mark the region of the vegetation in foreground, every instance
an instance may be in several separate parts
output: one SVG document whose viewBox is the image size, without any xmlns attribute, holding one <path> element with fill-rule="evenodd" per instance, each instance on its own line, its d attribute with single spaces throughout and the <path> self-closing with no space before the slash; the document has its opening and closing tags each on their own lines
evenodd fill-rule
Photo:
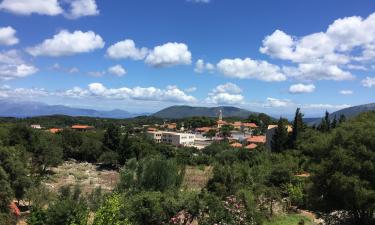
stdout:
<svg viewBox="0 0 375 225">
<path fill-rule="evenodd" d="M 66 129 L 56 134 L 30 129 L 21 121 L 3 122 L 0 127 L 0 224 L 15 224 L 17 219 L 9 204 L 14 200 L 23 200 L 30 211 L 26 222 L 31 225 L 52 225 L 56 224 L 83 225 L 92 224 L 96 225 L 113 224 L 119 225 L 196 224 L 204 225 L 221 224 L 235 225 L 250 224 L 311 224 L 310 219 L 287 213 L 302 209 L 311 210 L 321 217 L 330 225 L 374 225 L 375 192 L 375 112 L 363 113 L 356 118 L 346 121 L 342 117 L 331 121 L 328 114 L 317 129 L 306 127 L 302 121 L 302 114 L 297 109 L 292 134 L 286 131 L 287 120 L 280 119 L 272 144 L 272 152 L 261 146 L 252 151 L 245 149 L 231 147 L 227 141 L 212 144 L 201 151 L 191 148 L 177 148 L 166 145 L 154 143 L 130 128 L 134 125 L 134 121 L 121 127 L 111 122 L 100 121 L 102 127 L 94 131 L 80 132 Z M 62 186 L 57 193 L 53 192 L 44 185 L 46 180 L 53 172 L 52 168 L 71 158 L 81 162 L 98 163 L 98 167 L 119 170 L 120 180 L 114 191 L 110 192 L 97 188 L 86 194 L 79 186 Z M 185 188 L 184 177 L 194 173 L 188 168 L 212 169 L 211 175 L 201 188 Z M 247 121 L 257 121 L 264 126 L 262 119 L 252 116 Z M 298 174 L 307 174 L 310 176 L 298 176 Z"/>
</svg>

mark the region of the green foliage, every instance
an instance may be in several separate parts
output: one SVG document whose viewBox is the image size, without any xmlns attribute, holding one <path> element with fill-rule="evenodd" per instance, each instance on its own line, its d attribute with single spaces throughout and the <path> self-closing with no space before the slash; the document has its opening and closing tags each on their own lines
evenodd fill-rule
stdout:
<svg viewBox="0 0 375 225">
<path fill-rule="evenodd" d="M 287 149 L 288 137 L 287 124 L 285 120 L 281 118 L 280 118 L 277 125 L 278 125 L 273 136 L 271 143 L 271 148 L 273 152 L 278 152 L 278 153 L 282 152 Z"/>
<path fill-rule="evenodd" d="M 95 214 L 95 217 L 92 225 L 130 225 L 130 224 L 126 218 L 124 218 L 120 211 L 122 206 L 121 201 L 121 196 L 117 194 L 113 194 L 113 195 L 108 197 L 104 202 L 104 203 Z"/>
<path fill-rule="evenodd" d="M 104 134 L 103 141 L 103 147 L 104 151 L 112 151 L 117 152 L 120 147 L 121 137 L 121 133 L 119 127 L 113 124 L 110 124 L 106 130 Z"/>
<path fill-rule="evenodd" d="M 298 107 L 295 113 L 295 117 L 293 123 L 293 128 L 292 133 L 290 139 L 290 147 L 295 149 L 297 140 L 298 139 L 303 131 L 304 131 L 305 127 L 304 123 L 303 122 L 303 115 L 300 111 L 300 107 L 299 109 Z"/>
<path fill-rule="evenodd" d="M 9 209 L 8 207 L 12 200 L 13 194 L 13 192 L 10 185 L 8 176 L 7 174 L 1 166 L 0 168 L 0 213 L 5 213 L 6 215 L 9 211 Z"/>
<path fill-rule="evenodd" d="M 321 152 L 325 152 L 325 154 L 316 155 L 322 162 L 315 167 L 315 173 L 312 179 L 311 197 L 317 210 L 328 213 L 340 210 L 344 210 L 348 214 L 339 217 L 340 223 L 344 224 L 349 221 L 352 224 L 362 225 L 372 224 L 374 221 L 373 215 L 375 211 L 375 145 L 375 112 L 365 113 L 354 119 L 342 124 L 332 132 L 327 140 L 327 144 L 321 146 Z"/>
</svg>

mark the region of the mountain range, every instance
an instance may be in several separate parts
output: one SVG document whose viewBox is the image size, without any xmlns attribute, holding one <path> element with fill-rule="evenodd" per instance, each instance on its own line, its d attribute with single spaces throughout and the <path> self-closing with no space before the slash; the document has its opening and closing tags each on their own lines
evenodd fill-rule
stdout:
<svg viewBox="0 0 375 225">
<path fill-rule="evenodd" d="M 229 106 L 209 107 L 196 107 L 183 105 L 181 106 L 172 106 L 161 110 L 153 114 L 145 113 L 131 113 L 127 111 L 117 109 L 109 111 L 102 111 L 91 109 L 78 108 L 60 105 L 50 105 L 38 102 L 24 102 L 5 100 L 0 100 L 0 117 L 19 117 L 17 118 L 51 115 L 83 116 L 91 117 L 112 118 L 129 118 L 146 115 L 150 115 L 161 118 L 170 119 L 177 119 L 196 116 L 217 117 L 221 109 L 224 117 L 231 117 L 246 118 L 251 114 L 259 114 L 255 112 L 244 109 Z M 375 103 L 366 104 L 350 107 L 331 113 L 329 118 L 333 119 L 336 114 L 337 119 L 342 115 L 346 116 L 347 119 L 355 116 L 362 112 L 375 110 Z M 305 122 L 311 125 L 320 123 L 321 118 L 304 118 Z"/>
<path fill-rule="evenodd" d="M 56 115 L 79 116 L 97 117 L 106 118 L 129 118 L 148 114 L 136 114 L 132 113 L 122 110 L 117 109 L 109 111 L 101 111 L 90 109 L 77 108 L 60 105 L 50 105 L 38 102 L 21 102 L 0 100 L 0 116 L 3 117 L 18 117 L 18 118 L 51 115 Z"/>
<path fill-rule="evenodd" d="M 235 107 L 228 106 L 212 107 L 199 107 L 187 106 L 172 106 L 159 111 L 153 114 L 153 116 L 161 118 L 170 119 L 179 119 L 189 117 L 197 116 L 214 117 L 218 117 L 220 109 L 222 111 L 223 117 L 230 117 L 247 118 L 251 114 L 257 114 L 259 113 Z"/>
</svg>

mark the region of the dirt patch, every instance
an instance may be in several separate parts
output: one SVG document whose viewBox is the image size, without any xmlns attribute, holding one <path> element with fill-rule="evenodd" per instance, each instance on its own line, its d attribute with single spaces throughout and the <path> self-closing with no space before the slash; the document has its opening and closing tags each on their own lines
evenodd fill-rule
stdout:
<svg viewBox="0 0 375 225">
<path fill-rule="evenodd" d="M 53 174 L 49 176 L 45 182 L 45 185 L 49 188 L 54 191 L 58 191 L 62 186 L 71 185 L 76 185 L 78 184 L 81 188 L 83 193 L 89 193 L 96 188 L 101 187 L 105 191 L 112 191 L 118 182 L 119 180 L 119 175 L 118 171 L 112 170 L 101 170 L 97 165 L 85 162 L 80 163 L 75 161 L 66 161 L 61 165 L 51 169 Z"/>
<path fill-rule="evenodd" d="M 200 190 L 206 186 L 208 181 L 212 176 L 212 166 L 187 166 L 185 172 L 185 176 L 183 182 L 182 187 L 189 190 L 199 191 Z"/>
</svg>

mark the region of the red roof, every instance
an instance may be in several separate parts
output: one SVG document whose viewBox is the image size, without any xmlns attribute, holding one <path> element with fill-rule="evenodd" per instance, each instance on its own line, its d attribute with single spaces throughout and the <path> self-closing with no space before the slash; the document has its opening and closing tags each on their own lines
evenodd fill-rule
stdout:
<svg viewBox="0 0 375 225">
<path fill-rule="evenodd" d="M 231 146 L 234 147 L 238 148 L 242 148 L 242 144 L 238 143 L 232 143 Z"/>
<path fill-rule="evenodd" d="M 58 128 L 52 128 L 48 130 L 52 133 L 56 133 L 63 130 L 64 129 Z"/>
<path fill-rule="evenodd" d="M 150 127 L 146 130 L 149 131 L 157 131 L 157 129 L 152 127 Z"/>
<path fill-rule="evenodd" d="M 212 129 L 213 129 L 215 128 L 207 127 L 198 127 L 200 128 L 196 128 L 195 131 L 200 132 L 207 132 Z"/>
<path fill-rule="evenodd" d="M 75 129 L 93 129 L 94 127 L 93 126 L 83 125 L 74 125 L 70 128 Z"/>
<path fill-rule="evenodd" d="M 258 126 L 254 123 L 243 123 L 242 125 L 246 127 L 257 128 Z"/>
<path fill-rule="evenodd" d="M 266 136 L 253 136 L 248 138 L 247 137 L 247 141 L 251 143 L 265 143 L 266 141 Z"/>
<path fill-rule="evenodd" d="M 249 149 L 254 149 L 258 146 L 256 144 L 252 143 L 248 145 L 244 148 Z"/>
</svg>

